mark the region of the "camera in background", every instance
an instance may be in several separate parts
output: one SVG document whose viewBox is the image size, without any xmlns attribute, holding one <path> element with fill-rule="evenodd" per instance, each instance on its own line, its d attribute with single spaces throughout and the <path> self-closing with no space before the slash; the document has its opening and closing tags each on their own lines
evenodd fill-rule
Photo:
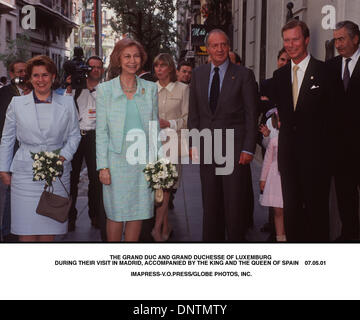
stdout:
<svg viewBox="0 0 360 320">
<path fill-rule="evenodd" d="M 71 85 L 72 89 L 85 89 L 87 86 L 86 82 L 88 75 L 88 73 L 92 71 L 92 67 L 89 66 L 85 63 L 83 49 L 80 47 L 76 47 L 74 50 L 74 55 L 73 59 L 64 63 L 63 68 L 65 72 L 64 79 L 62 87 L 65 88 L 69 85 L 66 82 L 66 78 L 71 75 Z"/>
</svg>

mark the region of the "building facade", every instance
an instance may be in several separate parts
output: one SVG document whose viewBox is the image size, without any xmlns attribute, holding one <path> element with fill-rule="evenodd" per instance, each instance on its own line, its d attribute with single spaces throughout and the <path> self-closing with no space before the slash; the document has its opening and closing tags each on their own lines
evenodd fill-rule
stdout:
<svg viewBox="0 0 360 320">
<path fill-rule="evenodd" d="M 82 4 L 82 0 L 8 0 L 12 7 L 5 13 L 0 15 L 0 31 L 0 53 L 5 53 L 9 45 L 9 41 L 13 42 L 21 36 L 26 35 L 27 39 L 25 43 L 28 58 L 40 54 L 44 54 L 53 59 L 59 70 L 62 66 L 64 61 L 70 56 L 74 43 L 73 29 L 78 27 L 79 20 Z M 30 5 L 34 10 L 34 15 L 29 18 L 30 11 L 22 12 L 23 8 Z M 6 74 L 6 70 L 4 64 L 0 62 L 0 74 Z"/>
<path fill-rule="evenodd" d="M 333 37 L 333 28 L 338 21 L 347 20 L 351 20 L 359 24 L 360 22 L 360 1 L 356 0 L 291 0 L 232 0 L 233 19 L 234 31 L 233 42 L 234 50 L 243 58 L 245 65 L 253 70 L 258 80 L 271 77 L 276 67 L 277 54 L 282 47 L 281 29 L 285 24 L 287 20 L 289 12 L 289 7 L 292 7 L 291 12 L 293 17 L 301 20 L 307 23 L 310 29 L 311 37 L 309 50 L 314 57 L 323 60 L 330 54 L 330 56 L 336 54 L 335 50 L 331 46 L 327 48 L 327 41 L 331 41 Z"/>
<path fill-rule="evenodd" d="M 179 60 L 184 59 L 192 61 L 195 66 L 201 65 L 207 61 L 208 54 L 207 53 L 204 41 L 206 34 L 213 29 L 218 28 L 222 29 L 229 37 L 232 42 L 232 11 L 231 0 L 178 0 L 178 14 L 177 18 L 178 22 L 178 32 L 180 36 L 179 43 Z"/>
</svg>

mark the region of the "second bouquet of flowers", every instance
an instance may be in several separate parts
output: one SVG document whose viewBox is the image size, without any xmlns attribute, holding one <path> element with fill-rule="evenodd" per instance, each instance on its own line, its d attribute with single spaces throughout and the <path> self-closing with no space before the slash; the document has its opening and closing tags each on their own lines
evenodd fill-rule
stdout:
<svg viewBox="0 0 360 320">
<path fill-rule="evenodd" d="M 175 165 L 171 163 L 168 159 L 162 158 L 154 163 L 150 163 L 146 165 L 145 169 L 143 171 L 145 175 L 145 179 L 149 182 L 149 188 L 155 191 L 155 203 L 160 204 L 163 200 L 163 190 L 170 190 L 176 183 L 178 179 L 178 173 Z"/>
</svg>

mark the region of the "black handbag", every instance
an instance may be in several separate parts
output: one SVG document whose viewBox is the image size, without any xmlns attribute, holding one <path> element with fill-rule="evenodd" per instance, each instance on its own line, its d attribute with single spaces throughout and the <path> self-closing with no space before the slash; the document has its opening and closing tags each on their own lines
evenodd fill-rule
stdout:
<svg viewBox="0 0 360 320">
<path fill-rule="evenodd" d="M 68 196 L 68 198 L 57 195 L 53 193 L 53 187 L 45 184 L 44 190 L 41 195 L 36 211 L 40 215 L 42 215 L 55 220 L 59 222 L 64 223 L 68 218 L 69 213 L 72 202 L 71 197 L 59 177 L 59 180 L 64 188 Z M 46 190 L 49 188 L 49 191 Z"/>
</svg>

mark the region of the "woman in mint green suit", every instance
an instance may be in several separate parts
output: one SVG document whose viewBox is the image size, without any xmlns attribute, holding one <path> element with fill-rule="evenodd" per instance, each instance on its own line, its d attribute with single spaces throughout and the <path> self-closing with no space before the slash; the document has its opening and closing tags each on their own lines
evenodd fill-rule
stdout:
<svg viewBox="0 0 360 320">
<path fill-rule="evenodd" d="M 147 163 L 156 160 L 157 153 L 158 113 L 158 106 L 157 87 L 154 83 L 138 78 L 135 73 L 146 63 L 147 56 L 141 44 L 131 39 L 123 39 L 117 42 L 110 58 L 110 72 L 113 79 L 99 85 L 97 92 L 96 154 L 100 180 L 103 185 L 104 204 L 107 217 L 107 237 L 109 242 L 117 242 L 122 240 L 124 231 L 124 241 L 138 241 L 140 234 L 143 220 L 153 217 L 154 195 L 145 178 L 143 171 Z"/>
</svg>

